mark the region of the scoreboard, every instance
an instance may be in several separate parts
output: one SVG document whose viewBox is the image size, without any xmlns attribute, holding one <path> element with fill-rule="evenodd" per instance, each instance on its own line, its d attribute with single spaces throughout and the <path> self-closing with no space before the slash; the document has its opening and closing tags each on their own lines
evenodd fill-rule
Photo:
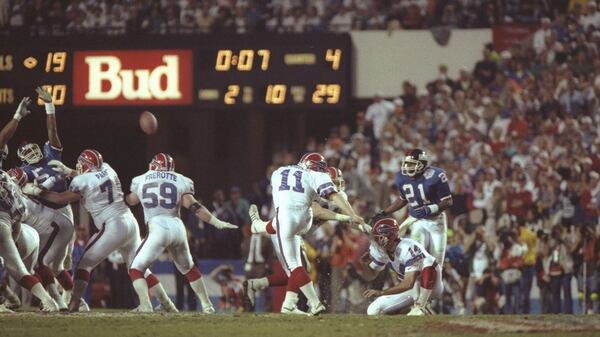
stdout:
<svg viewBox="0 0 600 337">
<path fill-rule="evenodd" d="M 34 87 L 41 85 L 51 92 L 56 105 L 72 106 L 78 109 L 107 106 L 186 106 L 210 109 L 226 109 L 253 108 L 313 110 L 337 110 L 347 107 L 351 91 L 351 38 L 344 34 L 251 34 L 246 35 L 154 36 L 130 37 L 78 37 L 55 39 L 10 40 L 0 45 L 0 105 L 15 104 L 24 96 L 34 96 Z"/>
</svg>

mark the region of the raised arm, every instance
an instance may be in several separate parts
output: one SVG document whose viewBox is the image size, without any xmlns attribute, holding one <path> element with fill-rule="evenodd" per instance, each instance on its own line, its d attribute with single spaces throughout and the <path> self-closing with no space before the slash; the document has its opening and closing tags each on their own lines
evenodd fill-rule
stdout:
<svg viewBox="0 0 600 337">
<path fill-rule="evenodd" d="M 36 90 L 38 96 L 44 103 L 47 116 L 47 127 L 49 144 L 53 147 L 58 149 L 62 149 L 62 145 L 58 136 L 55 114 L 55 108 L 52 102 L 52 97 L 50 93 L 45 90 L 41 87 L 37 87 Z"/>
<path fill-rule="evenodd" d="M 13 136 L 16 130 L 21 119 L 31 113 L 28 109 L 28 107 L 32 100 L 28 97 L 24 97 L 21 101 L 13 117 L 7 124 L 0 132 L 0 148 L 4 148 L 4 147 Z"/>
<path fill-rule="evenodd" d="M 44 190 L 35 185 L 31 183 L 29 183 L 24 186 L 22 190 L 25 194 L 39 197 L 51 202 L 62 205 L 71 203 L 80 200 L 81 196 L 80 194 L 69 190 L 60 193 Z"/>
<path fill-rule="evenodd" d="M 182 201 L 182 206 L 187 209 L 194 213 L 199 219 L 212 225 L 219 229 L 233 229 L 238 228 L 237 226 L 220 220 L 212 215 L 206 208 L 197 201 L 193 195 L 188 193 L 183 196 Z"/>
</svg>

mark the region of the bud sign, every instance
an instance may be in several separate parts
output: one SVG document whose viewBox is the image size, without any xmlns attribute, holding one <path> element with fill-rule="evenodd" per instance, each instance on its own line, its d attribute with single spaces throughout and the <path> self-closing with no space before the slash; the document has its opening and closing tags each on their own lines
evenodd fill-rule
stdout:
<svg viewBox="0 0 600 337">
<path fill-rule="evenodd" d="M 104 51 L 79 51 L 74 53 L 73 74 L 73 99 L 74 105 L 183 105 L 192 103 L 192 50 L 147 50 L 125 51 Z"/>
</svg>

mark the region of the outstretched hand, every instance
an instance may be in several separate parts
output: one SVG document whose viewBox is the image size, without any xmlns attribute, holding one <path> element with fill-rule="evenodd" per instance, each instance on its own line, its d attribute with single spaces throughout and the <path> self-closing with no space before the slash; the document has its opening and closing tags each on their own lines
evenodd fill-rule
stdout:
<svg viewBox="0 0 600 337">
<path fill-rule="evenodd" d="M 38 87 L 35 89 L 38 95 L 38 99 L 39 98 L 46 103 L 52 103 L 52 97 L 50 93 L 43 88 L 42 87 Z"/>
</svg>

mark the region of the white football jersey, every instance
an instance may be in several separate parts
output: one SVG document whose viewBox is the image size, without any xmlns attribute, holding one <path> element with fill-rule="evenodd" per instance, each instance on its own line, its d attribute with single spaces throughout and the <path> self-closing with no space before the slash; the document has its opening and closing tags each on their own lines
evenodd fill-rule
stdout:
<svg viewBox="0 0 600 337">
<path fill-rule="evenodd" d="M 70 190 L 81 195 L 84 206 L 92 216 L 96 226 L 100 226 L 110 218 L 130 211 L 124 201 L 121 183 L 115 170 L 108 163 L 104 163 L 99 171 L 87 172 L 77 176 L 73 179 L 70 185 Z"/>
<path fill-rule="evenodd" d="M 330 194 L 337 191 L 328 173 L 313 171 L 295 165 L 281 167 L 272 173 L 271 177 L 272 193 L 275 207 L 298 207 L 296 206 L 310 207 L 313 201 L 317 201 L 321 198 L 325 198 Z"/>
<path fill-rule="evenodd" d="M 135 193 L 139 198 L 144 210 L 145 222 L 148 223 L 151 218 L 160 215 L 165 215 L 174 217 L 178 217 L 183 195 L 188 194 L 194 194 L 194 185 L 192 180 L 178 173 L 171 171 L 155 171 L 149 170 L 144 174 L 136 177 L 132 180 L 131 187 L 131 192 Z"/>
<path fill-rule="evenodd" d="M 0 187 L 0 212 L 5 212 L 12 221 L 19 221 L 23 218 L 27 216 L 27 208 L 25 202 L 26 198 L 21 190 L 11 178 L 6 175 L 7 179 Z"/>
<path fill-rule="evenodd" d="M 421 244 L 414 240 L 407 238 L 403 238 L 396 247 L 393 259 L 391 259 L 384 249 L 372 242 L 369 251 L 372 261 L 369 266 L 373 269 L 377 270 L 381 270 L 389 263 L 394 271 L 397 273 L 399 278 L 403 278 L 406 272 L 421 271 L 423 267 L 423 262 L 426 257 L 434 259 L 425 249 Z"/>
</svg>

